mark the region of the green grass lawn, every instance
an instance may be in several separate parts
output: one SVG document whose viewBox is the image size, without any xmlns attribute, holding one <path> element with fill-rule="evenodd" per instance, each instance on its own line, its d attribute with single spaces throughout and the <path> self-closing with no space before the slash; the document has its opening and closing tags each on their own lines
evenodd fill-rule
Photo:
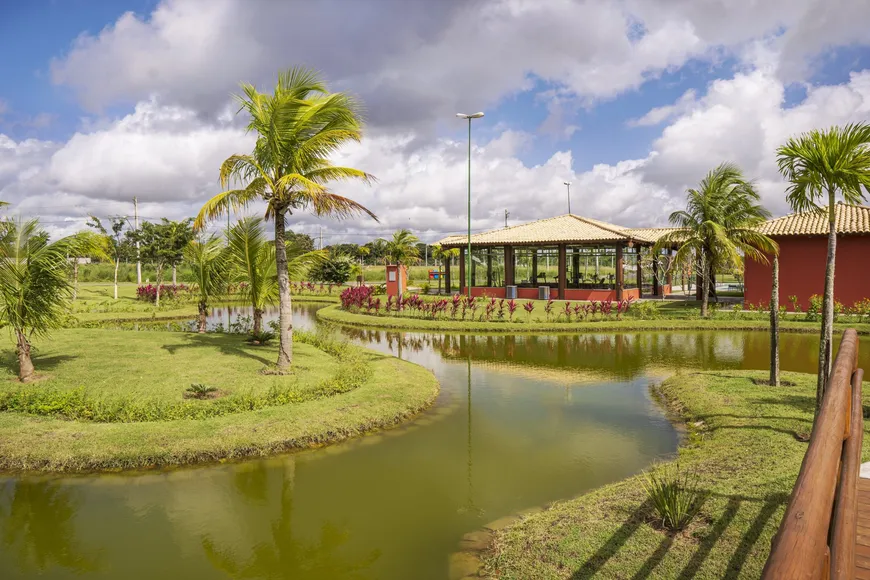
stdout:
<svg viewBox="0 0 870 580">
<path fill-rule="evenodd" d="M 238 410 L 204 418 L 110 422 L 68 419 L 65 408 L 34 408 L 34 412 L 0 411 L 0 469 L 17 470 L 73 471 L 138 468 L 261 455 L 338 440 L 397 423 L 431 404 L 438 390 L 437 381 L 428 370 L 395 358 L 352 347 L 367 369 L 353 390 L 246 410 Z M 249 347 L 239 335 L 201 335 L 190 333 L 146 332 L 76 329 L 59 331 L 37 343 L 36 369 L 44 379 L 22 387 L 15 379 L 15 362 L 9 346 L 0 351 L 0 396 L 30 388 L 36 393 L 73 393 L 80 387 L 95 404 L 141 405 L 147 403 L 200 406 L 219 405 L 239 396 L 261 397 L 272 388 L 287 388 L 294 394 L 321 392 L 323 381 L 345 371 L 344 361 L 309 344 L 295 342 L 293 374 L 282 377 L 259 372 L 276 359 L 276 346 Z M 193 382 L 213 385 L 226 393 L 215 400 L 183 401 L 183 391 Z"/>
<path fill-rule="evenodd" d="M 658 528 L 638 476 L 604 487 L 572 500 L 561 502 L 496 533 L 494 544 L 484 558 L 486 572 L 499 579 L 661 578 L 678 579 L 758 578 L 769 552 L 771 540 L 778 527 L 808 443 L 797 440 L 810 434 L 813 415 L 815 376 L 785 372 L 782 378 L 795 382 L 797 386 L 773 388 L 755 385 L 750 378 L 766 378 L 766 373 L 725 371 L 676 375 L 664 382 L 659 391 L 673 411 L 685 419 L 689 428 L 688 440 L 679 451 L 680 468 L 697 474 L 700 486 L 710 494 L 698 514 L 686 529 L 673 535 Z M 868 456 L 870 437 L 864 436 L 864 458 Z M 865 382 L 865 404 L 869 400 Z"/>
<path fill-rule="evenodd" d="M 75 389 L 83 387 L 96 397 L 122 396 L 138 399 L 178 400 L 191 383 L 201 383 L 215 387 L 228 394 L 248 393 L 261 394 L 269 389 L 290 386 L 305 389 L 329 377 L 337 371 L 339 365 L 334 358 L 309 345 L 297 344 L 294 353 L 294 374 L 289 376 L 262 375 L 258 371 L 275 362 L 278 350 L 273 346 L 262 347 L 249 345 L 241 335 L 212 333 L 204 334 L 173 332 L 135 332 L 119 330 L 59 330 L 46 339 L 35 341 L 36 354 L 33 361 L 38 373 L 46 377 L 38 383 L 40 388 Z M 3 350 L 0 362 L 0 379 L 6 387 L 17 375 L 17 361 L 12 350 Z"/>
</svg>

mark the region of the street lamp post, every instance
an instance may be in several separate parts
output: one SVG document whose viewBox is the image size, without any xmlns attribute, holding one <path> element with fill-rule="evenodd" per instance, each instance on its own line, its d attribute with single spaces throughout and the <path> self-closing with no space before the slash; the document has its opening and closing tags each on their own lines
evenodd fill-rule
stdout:
<svg viewBox="0 0 870 580">
<path fill-rule="evenodd" d="M 567 190 L 568 208 L 568 214 L 571 214 L 571 207 L 570 192 L 570 188 L 571 182 L 563 182 L 563 184 L 567 186 Z"/>
<path fill-rule="evenodd" d="M 466 266 L 466 278 L 468 299 L 471 300 L 471 267 L 472 263 L 471 252 L 471 123 L 472 119 L 481 118 L 485 115 L 482 111 L 472 114 L 457 113 L 456 116 L 468 120 L 468 198 L 467 202 L 468 206 L 468 260 Z"/>
</svg>

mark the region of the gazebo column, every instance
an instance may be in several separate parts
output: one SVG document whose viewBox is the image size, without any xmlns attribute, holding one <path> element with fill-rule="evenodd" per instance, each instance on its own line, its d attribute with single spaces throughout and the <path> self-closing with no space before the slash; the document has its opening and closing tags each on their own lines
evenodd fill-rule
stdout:
<svg viewBox="0 0 870 580">
<path fill-rule="evenodd" d="M 515 285 L 515 269 L 514 246 L 505 246 L 504 249 L 505 271 L 505 285 Z"/>
<path fill-rule="evenodd" d="M 566 245 L 561 243 L 558 247 L 558 298 L 565 301 L 565 297 L 567 285 L 567 274 L 568 268 L 567 268 Z"/>
<path fill-rule="evenodd" d="M 641 249 L 638 245 L 636 252 L 636 282 L 638 290 L 638 296 L 641 297 L 643 296 L 643 281 L 642 266 Z"/>
<path fill-rule="evenodd" d="M 444 258 L 443 275 L 447 293 L 448 295 L 451 294 L 451 272 L 450 274 L 451 263 L 450 256 Z"/>
<path fill-rule="evenodd" d="M 487 283 L 487 287 L 492 287 L 493 283 L 492 282 L 492 253 L 491 248 L 487 248 L 487 255 L 486 260 L 487 272 L 486 277 Z"/>
<path fill-rule="evenodd" d="M 572 275 L 571 279 L 573 284 L 579 284 L 579 277 L 580 257 L 579 253 L 575 251 L 572 255 Z"/>
<path fill-rule="evenodd" d="M 657 256 L 653 255 L 652 260 L 652 267 L 653 279 L 652 283 L 653 287 L 653 295 L 657 297 L 660 296 L 660 292 L 658 276 L 658 270 L 659 266 Z"/>
<path fill-rule="evenodd" d="M 466 292 L 466 285 L 467 281 L 466 274 L 466 262 L 465 255 L 467 251 L 465 248 L 460 249 L 459 264 L 459 288 L 461 294 Z"/>
<path fill-rule="evenodd" d="M 616 301 L 621 301 L 623 298 L 624 274 L 623 267 L 623 244 L 619 241 L 616 246 L 616 270 L 615 274 L 616 296 Z"/>
</svg>

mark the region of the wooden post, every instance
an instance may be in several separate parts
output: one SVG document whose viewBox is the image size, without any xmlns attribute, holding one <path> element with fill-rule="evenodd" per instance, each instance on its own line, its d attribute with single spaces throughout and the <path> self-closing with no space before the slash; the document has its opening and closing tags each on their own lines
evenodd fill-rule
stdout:
<svg viewBox="0 0 870 580">
<path fill-rule="evenodd" d="M 653 255 L 652 258 L 652 266 L 653 282 L 652 280 L 653 288 L 653 295 L 657 297 L 660 296 L 660 292 L 658 276 L 658 263 L 657 256 Z"/>
<path fill-rule="evenodd" d="M 531 248 L 532 256 L 532 273 L 531 277 L 532 287 L 538 287 L 537 268 L 537 253 L 536 248 Z"/>
<path fill-rule="evenodd" d="M 576 251 L 572 253 L 572 284 L 579 285 L 579 274 L 580 258 L 580 254 Z"/>
<path fill-rule="evenodd" d="M 505 285 L 515 285 L 515 265 L 514 250 L 513 246 L 505 246 L 504 249 L 505 271 Z"/>
<path fill-rule="evenodd" d="M 486 248 L 486 261 L 487 271 L 486 278 L 487 284 L 486 282 L 487 287 L 492 287 L 492 248 Z"/>
<path fill-rule="evenodd" d="M 444 281 L 446 289 L 448 295 L 452 293 L 451 288 L 451 273 L 450 275 L 451 261 L 449 256 L 444 259 Z"/>
<path fill-rule="evenodd" d="M 618 242 L 616 246 L 616 270 L 615 274 L 616 296 L 616 300 L 619 301 L 623 300 L 624 271 L 623 270 L 623 246 L 622 242 Z"/>
<path fill-rule="evenodd" d="M 641 297 L 643 296 L 643 280 L 642 267 L 641 250 L 640 246 L 636 246 L 636 282 L 638 290 L 638 296 Z"/>
<path fill-rule="evenodd" d="M 558 247 L 558 296 L 560 300 L 565 300 L 565 291 L 567 287 L 567 274 L 568 268 L 567 268 L 566 245 L 561 243 Z"/>
<path fill-rule="evenodd" d="M 466 292 L 466 262 L 465 255 L 468 251 L 464 248 L 460 248 L 459 263 L 459 289 L 460 293 Z"/>
</svg>

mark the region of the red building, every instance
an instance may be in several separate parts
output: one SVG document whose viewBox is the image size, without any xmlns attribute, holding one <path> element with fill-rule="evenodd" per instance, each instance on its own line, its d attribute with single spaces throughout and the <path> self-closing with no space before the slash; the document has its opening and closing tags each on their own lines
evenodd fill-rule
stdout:
<svg viewBox="0 0 870 580">
<path fill-rule="evenodd" d="M 796 296 L 801 309 L 806 310 L 812 295 L 822 295 L 824 291 L 827 249 L 827 238 L 829 230 L 828 216 L 827 212 L 794 214 L 766 222 L 759 230 L 779 243 L 780 250 L 779 303 L 792 310 L 791 296 Z M 870 297 L 870 207 L 837 204 L 837 239 L 834 292 L 835 300 L 848 307 L 865 298 Z M 744 304 L 766 304 L 770 302 L 772 283 L 771 265 L 747 259 L 745 263 L 745 281 Z"/>
<path fill-rule="evenodd" d="M 467 259 L 469 238 L 462 235 L 451 236 L 438 242 L 442 248 L 459 248 L 458 281 L 459 291 L 463 293 L 470 273 L 472 295 L 505 298 L 545 298 L 576 300 L 618 300 L 670 293 L 670 282 L 664 275 L 667 263 L 666 254 L 653 260 L 649 250 L 661 236 L 673 228 L 627 228 L 572 214 L 559 216 L 471 235 L 471 260 Z M 448 260 L 444 268 L 447 288 L 451 289 L 455 280 Z"/>
</svg>

